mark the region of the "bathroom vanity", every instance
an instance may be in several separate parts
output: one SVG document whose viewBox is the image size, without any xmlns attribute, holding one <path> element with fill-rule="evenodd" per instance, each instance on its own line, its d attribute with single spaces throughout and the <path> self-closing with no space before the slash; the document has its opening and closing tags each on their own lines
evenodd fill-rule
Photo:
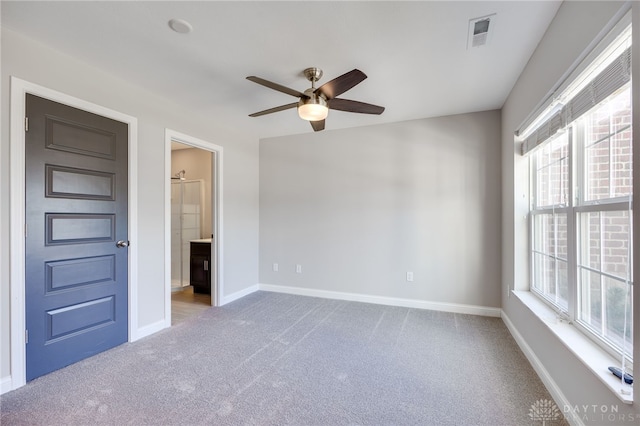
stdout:
<svg viewBox="0 0 640 426">
<path fill-rule="evenodd" d="M 211 294 L 211 238 L 207 239 L 191 240 L 190 243 L 190 283 L 193 287 L 195 293 Z"/>
</svg>

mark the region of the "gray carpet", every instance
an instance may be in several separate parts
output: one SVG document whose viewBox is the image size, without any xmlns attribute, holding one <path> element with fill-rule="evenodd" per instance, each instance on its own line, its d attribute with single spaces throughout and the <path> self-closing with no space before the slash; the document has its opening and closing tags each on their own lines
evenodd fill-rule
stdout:
<svg viewBox="0 0 640 426">
<path fill-rule="evenodd" d="M 500 319 L 262 292 L 257 292 L 221 308 L 211 308 L 181 324 L 134 343 L 129 343 L 40 378 L 1 397 L 1 425 L 91 425 L 95 424 L 132 425 L 459 425 L 536 425 L 529 416 L 532 403 L 552 399 Z"/>
</svg>

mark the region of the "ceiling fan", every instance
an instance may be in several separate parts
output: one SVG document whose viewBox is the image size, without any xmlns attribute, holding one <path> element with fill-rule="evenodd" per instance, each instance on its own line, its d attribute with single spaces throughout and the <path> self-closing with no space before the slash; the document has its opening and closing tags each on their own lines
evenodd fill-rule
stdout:
<svg viewBox="0 0 640 426">
<path fill-rule="evenodd" d="M 340 76 L 315 89 L 315 83 L 323 76 L 323 71 L 318 68 L 308 68 L 303 71 L 305 76 L 311 83 L 311 88 L 301 92 L 255 76 L 248 76 L 247 79 L 261 85 L 299 98 L 297 102 L 290 103 L 251 114 L 250 117 L 256 117 L 297 107 L 300 118 L 309 121 L 314 131 L 322 131 L 325 127 L 325 121 L 329 109 L 358 113 L 381 115 L 385 108 L 380 106 L 336 97 L 362 82 L 367 77 L 362 71 L 355 69 Z"/>
</svg>

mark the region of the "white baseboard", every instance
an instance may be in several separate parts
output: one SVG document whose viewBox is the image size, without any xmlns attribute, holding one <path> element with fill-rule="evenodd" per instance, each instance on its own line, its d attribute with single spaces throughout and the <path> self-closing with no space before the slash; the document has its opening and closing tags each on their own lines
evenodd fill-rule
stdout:
<svg viewBox="0 0 640 426">
<path fill-rule="evenodd" d="M 536 372 L 551 395 L 559 409 L 562 411 L 563 407 L 571 407 L 570 403 L 546 369 L 542 363 L 537 357 L 531 348 L 526 342 L 522 335 L 518 331 L 506 314 L 502 311 L 502 319 L 508 329 L 516 342 Z M 565 416 L 566 420 L 571 424 L 577 426 L 584 426 L 584 424 L 578 416 Z"/>
<path fill-rule="evenodd" d="M 135 336 L 131 340 L 132 342 L 143 338 L 149 336 L 166 328 L 170 326 L 170 322 L 168 326 L 166 320 L 161 320 L 143 327 L 139 327 Z"/>
<path fill-rule="evenodd" d="M 11 375 L 6 377 L 0 379 L 0 394 L 3 394 L 13 390 L 12 381 Z"/>
<path fill-rule="evenodd" d="M 436 302 L 425 301 L 421 300 L 397 298 L 351 293 L 322 290 L 266 284 L 261 283 L 257 285 L 259 290 L 316 297 L 370 303 L 383 305 L 423 309 L 484 316 L 497 317 L 501 317 L 501 309 L 497 308 L 471 305 Z"/>
<path fill-rule="evenodd" d="M 257 284 L 247 288 L 231 294 L 227 296 L 222 296 L 221 306 L 232 302 L 259 290 L 259 285 Z"/>
</svg>

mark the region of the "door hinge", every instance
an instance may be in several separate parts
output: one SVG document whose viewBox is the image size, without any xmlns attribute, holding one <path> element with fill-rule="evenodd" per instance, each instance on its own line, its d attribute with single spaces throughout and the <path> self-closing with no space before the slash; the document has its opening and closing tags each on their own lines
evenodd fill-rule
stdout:
<svg viewBox="0 0 640 426">
<path fill-rule="evenodd" d="M 29 121 L 28 117 L 25 117 L 25 132 L 28 132 L 29 130 Z"/>
<path fill-rule="evenodd" d="M 29 338 L 28 329 L 26 329 L 25 332 L 25 344 L 28 344 L 29 342 Z"/>
</svg>

